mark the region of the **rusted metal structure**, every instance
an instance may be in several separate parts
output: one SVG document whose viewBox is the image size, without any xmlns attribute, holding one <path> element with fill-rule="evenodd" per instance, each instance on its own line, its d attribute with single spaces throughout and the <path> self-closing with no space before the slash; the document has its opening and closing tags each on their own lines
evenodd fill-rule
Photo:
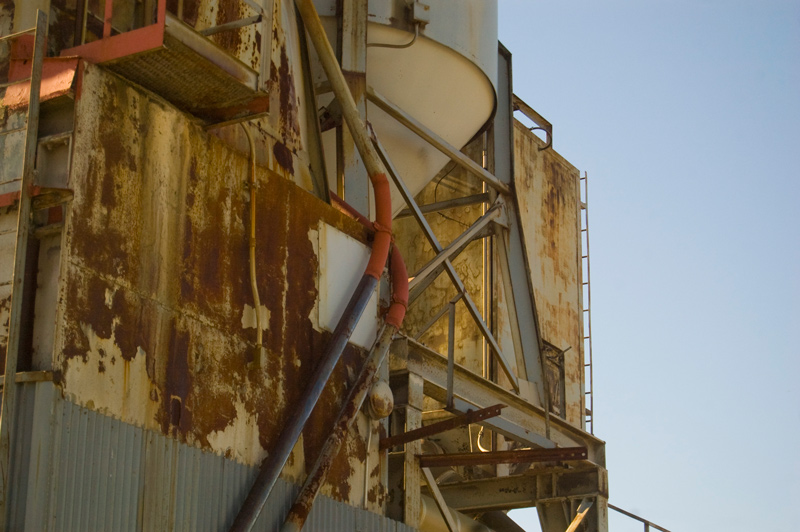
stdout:
<svg viewBox="0 0 800 532">
<path fill-rule="evenodd" d="M 3 0 L 0 4 L 2 106 L 0 112 L 0 351 L 4 373 L 0 424 L 1 522 L 3 530 L 451 530 L 520 530 L 505 514 L 510 508 L 537 507 L 543 531 L 607 531 L 608 491 L 604 442 L 593 436 L 593 413 L 587 411 L 587 346 L 588 222 L 579 171 L 553 150 L 553 126 L 511 91 L 511 54 L 496 41 L 496 2 L 427 0 Z"/>
</svg>

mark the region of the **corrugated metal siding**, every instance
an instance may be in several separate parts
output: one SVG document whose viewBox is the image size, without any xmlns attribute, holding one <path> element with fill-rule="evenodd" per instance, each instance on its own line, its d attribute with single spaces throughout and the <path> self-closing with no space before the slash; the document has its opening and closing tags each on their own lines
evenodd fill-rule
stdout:
<svg viewBox="0 0 800 532">
<path fill-rule="evenodd" d="M 11 531 L 155 531 L 220 532 L 229 528 L 257 473 L 257 469 L 176 441 L 159 433 L 139 428 L 64 400 L 52 382 L 20 384 L 17 428 L 14 433 L 11 491 Z M 410 532 L 414 529 L 376 514 L 320 496 L 303 531 L 309 532 Z M 271 532 L 279 529 L 299 488 L 280 479 L 255 527 L 258 532 Z"/>
</svg>

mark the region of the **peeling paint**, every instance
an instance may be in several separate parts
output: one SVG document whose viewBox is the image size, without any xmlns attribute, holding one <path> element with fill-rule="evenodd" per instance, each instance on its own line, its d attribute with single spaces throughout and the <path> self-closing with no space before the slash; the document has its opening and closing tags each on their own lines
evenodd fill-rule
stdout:
<svg viewBox="0 0 800 532">
<path fill-rule="evenodd" d="M 539 151 L 541 142 L 520 123 L 515 121 L 515 175 L 523 232 L 525 238 L 542 338 L 560 350 L 569 349 L 564 356 L 566 408 L 566 420 L 580 427 L 583 419 L 583 376 L 582 313 L 580 308 L 581 272 L 580 245 L 579 172 L 553 150 Z"/>
<path fill-rule="evenodd" d="M 256 267 L 262 298 L 264 341 L 267 354 L 263 368 L 248 367 L 253 349 L 255 318 L 249 280 L 247 229 L 249 225 L 249 196 L 243 186 L 248 172 L 248 158 L 170 107 L 97 67 L 86 66 L 83 95 L 78 104 L 72 179 L 75 195 L 68 220 L 64 258 L 67 262 L 57 366 L 64 374 L 64 389 L 82 404 L 92 404 L 126 420 L 252 464 L 260 463 L 277 438 L 303 390 L 296 383 L 305 382 L 331 334 L 317 329 L 312 314 L 317 303 L 318 243 L 313 236 L 321 221 L 363 242 L 368 235 L 362 226 L 282 177 L 259 166 Z M 364 351 L 348 346 L 310 421 L 294 459 L 299 476 L 306 457 L 316 457 Z M 108 112 L 119 118 L 97 128 Z M 135 399 L 147 408 L 132 409 Z"/>
</svg>

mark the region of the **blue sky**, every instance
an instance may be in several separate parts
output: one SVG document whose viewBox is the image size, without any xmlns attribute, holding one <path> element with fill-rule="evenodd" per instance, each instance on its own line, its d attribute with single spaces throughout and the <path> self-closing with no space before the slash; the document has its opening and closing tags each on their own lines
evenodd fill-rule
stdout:
<svg viewBox="0 0 800 532">
<path fill-rule="evenodd" d="M 639 514 L 675 532 L 720 531 L 795 530 L 794 501 L 800 500 L 800 394 L 796 380 L 800 370 L 800 221 L 800 1 L 543 1 L 500 0 L 500 39 L 512 53 L 514 92 L 554 124 L 554 148 L 589 175 L 596 433 L 606 441 L 612 503 Z M 612 514 L 613 532 L 642 531 L 642 525 Z M 529 530 L 538 530 L 533 510 L 513 514 Z"/>
</svg>

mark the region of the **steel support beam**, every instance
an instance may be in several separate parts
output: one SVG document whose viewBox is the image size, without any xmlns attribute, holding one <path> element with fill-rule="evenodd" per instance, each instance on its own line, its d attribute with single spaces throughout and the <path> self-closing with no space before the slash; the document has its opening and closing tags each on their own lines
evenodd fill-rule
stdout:
<svg viewBox="0 0 800 532">
<path fill-rule="evenodd" d="M 451 306 L 456 304 L 460 300 L 462 296 L 461 294 L 457 294 L 455 297 L 446 304 L 423 326 L 422 326 L 414 337 L 415 340 L 417 340 L 445 314 L 449 311 Z"/>
<path fill-rule="evenodd" d="M 542 436 L 545 432 L 545 413 L 542 408 L 456 364 L 454 378 L 455 409 L 465 412 L 469 408 L 473 409 L 501 403 L 507 405 L 500 416 L 480 423 L 517 441 L 538 447 L 587 447 L 589 461 L 601 466 L 605 466 L 605 445 L 603 441 L 557 417 L 551 418 L 551 436 L 549 440 Z M 444 403 L 446 399 L 447 377 L 447 358 L 414 340 L 406 337 L 408 349 L 404 359 L 393 358 L 392 371 L 412 371 L 425 379 L 425 395 Z"/>
<path fill-rule="evenodd" d="M 485 235 L 483 231 L 490 223 L 502 214 L 502 203 L 495 203 L 489 210 L 477 220 L 465 231 L 455 239 L 417 272 L 413 275 L 413 279 L 409 283 L 409 304 L 415 300 L 429 284 L 433 282 L 444 267 L 446 261 L 452 262 L 471 242 Z"/>
<path fill-rule="evenodd" d="M 455 510 L 465 513 L 473 513 L 495 511 L 505 511 L 513 509 L 532 507 L 541 501 L 554 501 L 589 498 L 607 497 L 607 470 L 585 462 L 578 462 L 568 469 L 560 466 L 528 470 L 523 474 L 509 476 L 470 480 L 440 485 L 439 488 L 448 506 Z"/>
<path fill-rule="evenodd" d="M 650 527 L 663 532 L 670 532 L 670 531 L 650 521 L 618 507 L 607 503 L 608 508 L 640 522 L 644 524 L 646 532 Z"/>
<path fill-rule="evenodd" d="M 461 207 L 490 202 L 491 200 L 488 193 L 480 193 L 473 195 L 437 202 L 419 206 L 420 211 L 424 214 L 434 213 L 442 211 Z M 407 208 L 400 211 L 394 218 L 397 219 L 413 216 L 413 212 Z"/>
<path fill-rule="evenodd" d="M 341 69 L 346 74 L 345 79 L 356 105 L 362 121 L 366 119 L 366 68 L 367 0 L 343 0 L 340 5 L 342 10 L 339 46 Z M 370 184 L 366 167 L 356 147 L 351 131 L 347 127 L 339 126 L 337 130 L 337 194 L 344 199 L 359 212 L 370 218 Z"/>
<path fill-rule="evenodd" d="M 31 209 L 32 205 L 31 192 L 34 184 L 36 151 L 38 146 L 39 100 L 44 56 L 46 52 L 48 20 L 46 13 L 37 10 L 27 117 L 27 127 L 23 157 L 23 169 L 18 207 L 17 230 L 12 281 L 12 290 L 4 375 L 10 377 L 3 388 L 2 403 L 0 414 L 0 531 L 6 531 L 8 517 L 9 485 L 10 466 L 11 434 L 15 426 L 15 419 L 17 388 L 16 380 L 17 366 L 20 349 L 24 284 L 26 270 L 28 243 L 31 232 Z"/>
<path fill-rule="evenodd" d="M 456 453 L 429 455 L 419 455 L 419 462 L 424 467 L 442 467 L 511 464 L 543 462 L 554 462 L 584 460 L 588 457 L 587 449 L 583 447 L 572 447 L 568 448 L 534 449 L 472 453 Z"/>
<path fill-rule="evenodd" d="M 567 532 L 576 532 L 576 531 L 588 513 L 593 503 L 593 501 L 585 497 L 581 502 L 578 508 L 575 516 L 573 520 L 570 524 L 566 531 Z"/>
<path fill-rule="evenodd" d="M 480 179 L 492 188 L 503 194 L 510 194 L 511 190 L 508 186 L 457 149 L 418 121 L 406 113 L 396 105 L 378 93 L 371 87 L 367 87 L 367 98 L 372 102 L 410 130 L 450 158 L 460 166 Z"/>
<path fill-rule="evenodd" d="M 452 532 L 458 532 L 460 529 L 456 523 L 451 512 L 447 505 L 429 468 L 425 467 L 421 467 L 421 470 L 425 479 L 429 489 L 444 520 L 449 531 Z"/>
<path fill-rule="evenodd" d="M 490 347 L 497 357 L 501 367 L 511 383 L 515 391 L 519 391 L 519 379 L 514 373 L 511 365 L 501 350 L 499 345 L 481 315 L 472 299 L 467 292 L 464 284 L 450 261 L 445 259 L 444 264 L 447 273 L 456 289 L 461 295 L 471 315 Z M 424 233 L 430 244 L 437 253 L 441 253 L 444 249 L 433 232 L 420 210 L 410 191 L 396 170 L 382 145 L 375 135 L 373 130 L 371 137 L 377 151 L 389 175 L 397 187 L 410 209 L 414 212 L 414 216 Z"/>
<path fill-rule="evenodd" d="M 420 525 L 421 499 L 422 472 L 416 458 L 422 449 L 422 441 L 416 440 L 405 444 L 405 449 L 403 455 L 404 479 L 403 502 L 404 524 L 416 528 Z M 407 376 L 407 403 L 404 408 L 405 414 L 405 427 L 406 431 L 422 428 L 422 413 L 424 394 L 424 381 L 420 376 L 410 372 Z"/>
<path fill-rule="evenodd" d="M 386 438 L 380 439 L 380 450 L 384 450 L 399 445 L 434 435 L 466 425 L 478 422 L 499 415 L 502 409 L 505 405 L 499 404 L 493 406 L 478 410 L 471 411 L 460 415 L 455 416 L 450 419 L 424 426 L 424 427 Z"/>
</svg>

